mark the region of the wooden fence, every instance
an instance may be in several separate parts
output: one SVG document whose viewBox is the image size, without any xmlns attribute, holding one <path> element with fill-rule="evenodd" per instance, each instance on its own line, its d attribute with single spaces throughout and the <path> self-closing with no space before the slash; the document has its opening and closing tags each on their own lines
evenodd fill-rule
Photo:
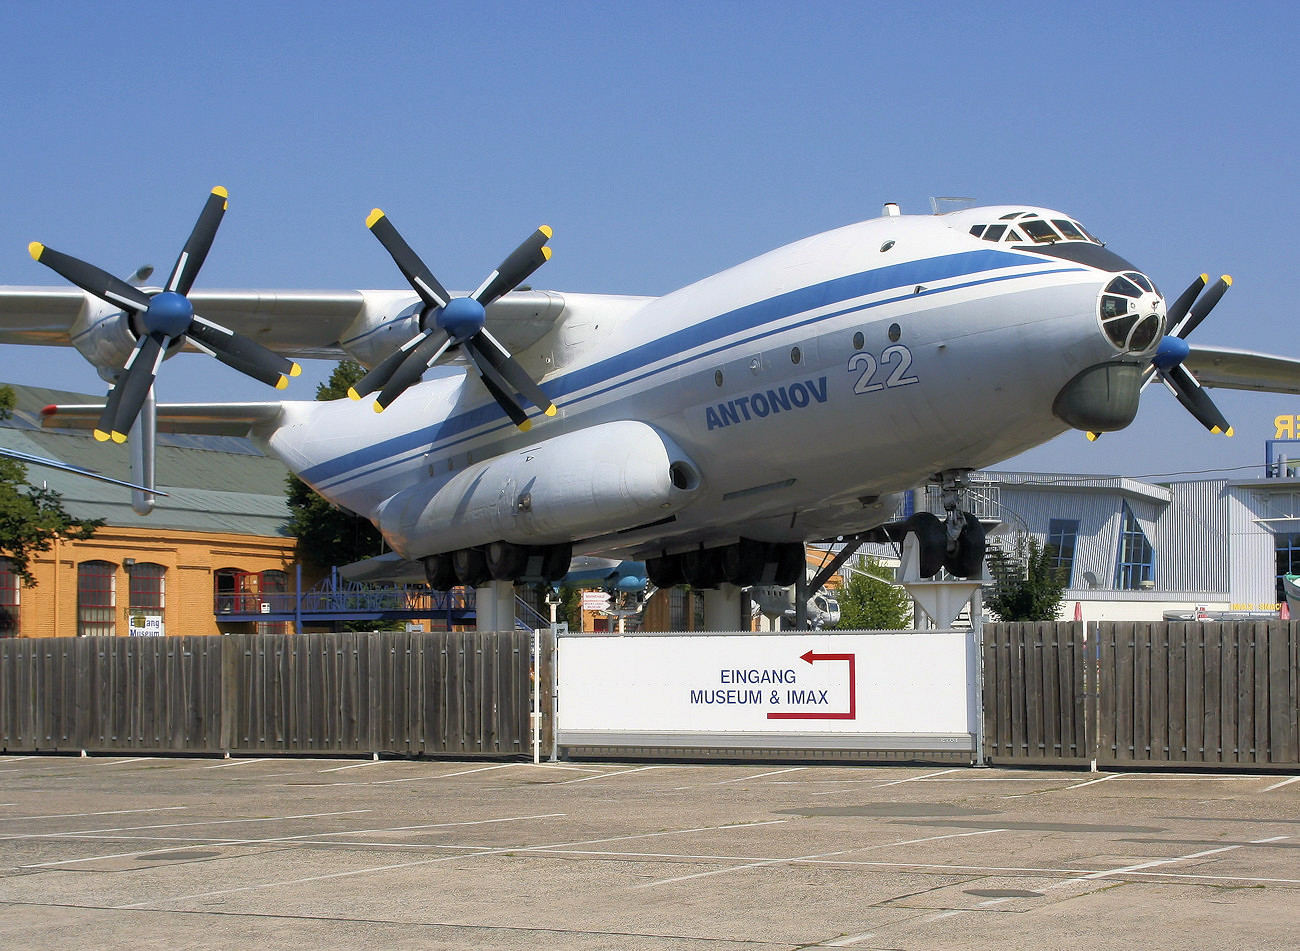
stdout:
<svg viewBox="0 0 1300 951">
<path fill-rule="evenodd" d="M 1138 622 L 990 624 L 985 626 L 985 737 L 987 758 L 998 764 L 1084 764 L 1115 767 L 1174 765 L 1252 768 L 1300 765 L 1300 691 L 1297 680 L 1300 622 L 1244 621 L 1238 622 Z"/>
<path fill-rule="evenodd" d="M 398 632 L 268 636 L 7 639 L 0 642 L 0 749 L 8 752 L 75 751 L 391 753 L 401 755 L 513 755 L 531 751 L 530 694 L 531 632 L 470 633 L 428 634 Z"/>
</svg>

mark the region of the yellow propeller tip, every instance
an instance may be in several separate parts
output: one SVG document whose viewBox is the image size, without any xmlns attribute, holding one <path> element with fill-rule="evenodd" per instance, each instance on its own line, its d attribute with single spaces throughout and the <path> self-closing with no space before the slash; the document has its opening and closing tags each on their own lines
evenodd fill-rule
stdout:
<svg viewBox="0 0 1300 951">
<path fill-rule="evenodd" d="M 545 261 L 549 261 L 553 255 L 552 249 L 548 246 L 543 245 L 541 251 Z"/>
<path fill-rule="evenodd" d="M 276 382 L 275 387 L 278 390 L 286 389 L 289 381 L 287 376 L 281 374 L 278 381 Z"/>
<path fill-rule="evenodd" d="M 1100 434 L 1095 432 L 1087 432 L 1086 435 L 1087 439 L 1091 442 L 1095 442 L 1099 438 Z"/>
<path fill-rule="evenodd" d="M 28 246 L 29 253 L 34 260 L 39 261 L 41 255 L 45 249 L 45 246 L 39 242 L 32 241 Z"/>
<path fill-rule="evenodd" d="M 548 240 L 553 237 L 553 231 L 550 226 L 546 225 L 541 225 L 538 230 L 545 235 Z"/>
<path fill-rule="evenodd" d="M 361 398 L 361 396 L 354 387 L 349 387 L 347 394 L 350 399 L 354 401 L 359 401 Z"/>
<path fill-rule="evenodd" d="M 127 434 L 120 433 L 114 430 L 111 434 L 112 440 L 121 445 L 127 441 Z"/>
<path fill-rule="evenodd" d="M 386 216 L 385 214 L 380 208 L 374 208 L 366 219 L 366 226 L 372 229 L 376 222 Z"/>
<path fill-rule="evenodd" d="M 1226 285 L 1231 286 L 1233 282 L 1232 276 L 1226 274 L 1221 276 L 1221 279 Z"/>
<path fill-rule="evenodd" d="M 228 190 L 222 186 L 217 186 L 212 189 L 212 194 L 216 195 L 223 198 L 228 198 Z"/>
<path fill-rule="evenodd" d="M 372 407 L 375 413 L 382 413 L 385 408 L 377 399 L 372 405 Z"/>
<path fill-rule="evenodd" d="M 110 440 L 110 436 L 107 432 L 97 429 L 95 429 L 93 434 L 96 441 L 105 442 Z"/>
<path fill-rule="evenodd" d="M 1234 428 L 1230 426 L 1227 430 L 1225 434 L 1228 437 L 1232 437 L 1234 434 Z"/>
<path fill-rule="evenodd" d="M 518 424 L 518 427 L 521 432 L 528 432 L 531 428 L 531 423 L 529 420 L 525 420 Z"/>
<path fill-rule="evenodd" d="M 291 369 L 289 375 L 291 377 L 296 377 L 301 375 L 302 369 L 300 365 L 295 362 L 291 364 Z"/>
<path fill-rule="evenodd" d="M 1200 279 L 1203 283 L 1207 283 L 1209 279 L 1209 272 L 1200 274 Z"/>
<path fill-rule="evenodd" d="M 1216 425 L 1217 426 L 1211 427 L 1210 432 L 1217 435 L 1224 433 L 1222 429 Z"/>
<path fill-rule="evenodd" d="M 557 413 L 557 409 L 553 404 L 545 410 L 545 415 L 549 417 L 554 417 Z"/>
</svg>

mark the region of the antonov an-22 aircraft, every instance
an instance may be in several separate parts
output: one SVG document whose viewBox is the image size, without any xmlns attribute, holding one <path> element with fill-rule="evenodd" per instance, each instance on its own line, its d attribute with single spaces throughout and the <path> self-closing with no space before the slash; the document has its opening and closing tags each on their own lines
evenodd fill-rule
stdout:
<svg viewBox="0 0 1300 951">
<path fill-rule="evenodd" d="M 76 288 L 0 288 L 0 343 L 73 344 L 113 386 L 104 407 L 50 407 L 47 424 L 93 426 L 100 440 L 133 440 L 147 487 L 154 427 L 252 436 L 329 501 L 370 519 L 402 558 L 421 561 L 433 588 L 561 578 L 575 553 L 644 560 L 653 584 L 791 584 L 802 574 L 805 541 L 873 532 L 917 537 L 922 575 L 977 576 L 984 552 L 984 529 L 961 505 L 968 475 L 1075 428 L 1096 437 L 1133 421 L 1144 386 L 1157 376 L 1208 430 L 1232 433 L 1202 386 L 1300 393 L 1300 360 L 1188 345 L 1187 339 L 1231 283 L 1200 277 L 1171 301 L 1150 278 L 1065 213 L 1017 204 L 914 217 L 888 204 L 882 217 L 802 239 L 659 298 L 564 293 L 519 287 L 549 256 L 550 229 L 540 228 L 469 294 L 450 294 L 378 208 L 366 221 L 412 289 L 323 292 L 191 290 L 227 205 L 226 191 L 217 188 L 163 288 L 143 288 L 36 242 L 28 250 Z M 163 359 L 182 348 L 199 349 L 269 384 L 285 386 L 301 358 L 355 359 L 370 369 L 346 400 L 154 405 L 151 386 Z M 946 517 L 920 514 L 891 525 L 901 493 L 928 482 L 940 483 Z"/>
</svg>

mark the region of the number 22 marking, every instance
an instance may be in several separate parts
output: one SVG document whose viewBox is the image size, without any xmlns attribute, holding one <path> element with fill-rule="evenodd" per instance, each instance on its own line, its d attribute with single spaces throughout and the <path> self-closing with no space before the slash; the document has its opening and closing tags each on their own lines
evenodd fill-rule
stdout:
<svg viewBox="0 0 1300 951">
<path fill-rule="evenodd" d="M 854 394 L 861 395 L 919 382 L 918 377 L 905 375 L 912 364 L 912 356 L 908 348 L 902 345 L 892 345 L 882 351 L 879 361 L 869 352 L 855 352 L 849 359 L 847 368 L 850 372 L 859 371 L 859 376 L 854 386 Z M 874 380 L 882 369 L 892 367 L 883 382 Z"/>
</svg>

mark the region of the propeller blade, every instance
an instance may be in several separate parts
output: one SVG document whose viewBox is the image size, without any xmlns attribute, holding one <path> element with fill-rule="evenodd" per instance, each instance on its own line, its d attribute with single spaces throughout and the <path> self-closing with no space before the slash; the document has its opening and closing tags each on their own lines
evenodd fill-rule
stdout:
<svg viewBox="0 0 1300 951">
<path fill-rule="evenodd" d="M 149 307 L 150 297 L 136 287 L 95 266 L 33 241 L 29 246 L 29 252 L 36 261 L 46 265 L 72 283 L 100 299 L 135 312 L 143 312 Z"/>
<path fill-rule="evenodd" d="M 210 352 L 220 361 L 259 381 L 280 389 L 286 388 L 290 377 L 301 375 L 301 366 L 248 338 L 195 315 L 185 335 Z"/>
<path fill-rule="evenodd" d="M 122 377 L 114 392 L 121 391 L 110 432 L 112 440 L 119 443 L 124 442 L 142 407 L 154 382 L 158 368 L 165 354 L 170 338 L 158 333 L 151 333 L 141 339 L 124 369 Z"/>
<path fill-rule="evenodd" d="M 553 235 L 552 229 L 544 225 L 517 247 L 471 296 L 485 307 L 520 284 L 551 257 L 552 250 L 544 245 Z"/>
<path fill-rule="evenodd" d="M 429 336 L 430 331 L 424 331 L 412 338 L 369 371 L 348 390 L 348 397 L 355 401 L 370 393 L 380 389 L 386 385 L 411 350 Z"/>
<path fill-rule="evenodd" d="M 381 209 L 375 208 L 366 220 L 367 226 L 388 252 L 409 282 L 426 304 L 431 307 L 443 307 L 452 297 L 437 280 L 425 264 L 404 240 Z"/>
<path fill-rule="evenodd" d="M 1215 434 L 1233 435 L 1233 429 L 1191 372 L 1180 364 L 1163 373 L 1163 377 L 1170 385 L 1180 402 L 1206 428 Z"/>
<path fill-rule="evenodd" d="M 114 422 L 122 398 L 124 377 L 119 377 L 117 384 L 109 391 L 105 405 L 93 433 L 95 439 L 100 442 L 106 442 L 110 440 Z M 132 360 L 143 342 L 137 341 L 136 349 L 132 354 Z"/>
<path fill-rule="evenodd" d="M 510 385 L 476 345 L 477 338 L 465 341 L 462 345 L 476 366 L 485 385 L 494 399 L 516 426 L 522 431 L 528 431 L 531 427 L 525 411 L 508 392 Z"/>
<path fill-rule="evenodd" d="M 199 271 L 205 260 L 228 204 L 228 191 L 219 185 L 212 190 L 191 234 L 180 254 L 164 289 L 184 295 L 188 294 Z"/>
<path fill-rule="evenodd" d="M 503 346 L 485 329 L 475 336 L 473 343 L 483 356 L 498 372 L 514 390 L 548 416 L 556 416 L 556 409 L 552 401 L 546 397 L 538 385 Z"/>
<path fill-rule="evenodd" d="M 1216 305 L 1231 285 L 1233 279 L 1228 275 L 1223 275 L 1212 287 L 1194 303 L 1186 319 L 1182 324 L 1177 335 L 1184 338 L 1188 336 L 1205 318 Z"/>
<path fill-rule="evenodd" d="M 1197 297 L 1208 282 L 1208 274 L 1200 274 L 1186 289 L 1167 309 L 1167 326 L 1171 328 L 1170 333 L 1176 336 L 1183 336 L 1177 332 L 1181 329 L 1181 322 Z"/>
<path fill-rule="evenodd" d="M 444 331 L 431 331 L 419 344 L 409 351 L 379 392 L 374 404 L 375 412 L 381 412 L 408 388 L 419 381 L 424 371 L 444 353 L 453 344 L 451 339 Z"/>
</svg>

